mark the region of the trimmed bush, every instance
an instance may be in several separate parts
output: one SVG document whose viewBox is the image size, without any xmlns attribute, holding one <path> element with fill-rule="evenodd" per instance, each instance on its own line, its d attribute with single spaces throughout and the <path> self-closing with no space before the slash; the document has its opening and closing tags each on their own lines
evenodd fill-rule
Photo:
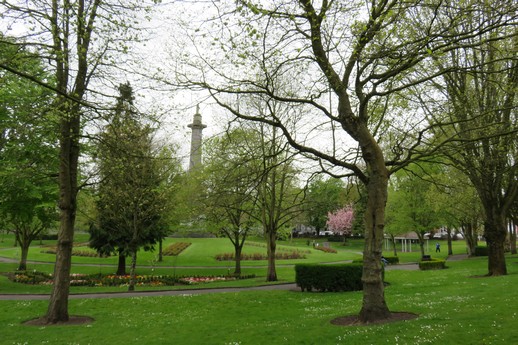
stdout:
<svg viewBox="0 0 518 345">
<path fill-rule="evenodd" d="M 384 256 L 384 257 L 390 265 L 393 264 L 399 264 L 399 257 L 397 256 Z"/>
<path fill-rule="evenodd" d="M 432 259 L 428 261 L 421 261 L 419 262 L 419 266 L 420 270 L 427 270 L 446 269 L 446 264 L 445 266 L 446 261 L 444 260 L 436 259 Z"/>
<path fill-rule="evenodd" d="M 475 249 L 474 254 L 472 255 L 477 256 L 488 256 L 488 247 L 484 246 L 476 246 Z"/>
<path fill-rule="evenodd" d="M 302 291 L 310 291 L 315 290 L 323 292 L 353 291 L 362 290 L 362 285 L 361 279 L 362 275 L 363 265 L 359 264 L 345 264 L 333 265 L 311 264 L 295 264 L 296 278 L 296 284 L 300 287 Z"/>
</svg>

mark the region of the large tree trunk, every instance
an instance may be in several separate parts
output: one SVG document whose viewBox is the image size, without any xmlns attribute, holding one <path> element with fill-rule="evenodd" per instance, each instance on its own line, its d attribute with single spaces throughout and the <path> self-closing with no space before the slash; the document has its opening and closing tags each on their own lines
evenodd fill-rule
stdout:
<svg viewBox="0 0 518 345">
<path fill-rule="evenodd" d="M 239 245 L 235 245 L 235 268 L 234 273 L 236 276 L 240 276 L 241 274 L 241 259 L 242 249 Z"/>
<path fill-rule="evenodd" d="M 22 242 L 20 242 L 21 252 L 21 256 L 18 268 L 18 271 L 25 271 L 27 268 L 27 260 L 30 243 L 26 243 L 26 241 Z"/>
<path fill-rule="evenodd" d="M 162 237 L 159 241 L 159 247 L 158 262 L 163 262 L 163 241 Z"/>
<path fill-rule="evenodd" d="M 276 267 L 275 263 L 276 247 L 276 236 L 275 232 L 270 229 L 266 233 L 267 247 L 268 264 L 267 273 L 267 277 L 266 281 L 270 282 L 273 281 L 277 281 Z"/>
<path fill-rule="evenodd" d="M 130 276 L 130 280 L 128 288 L 128 291 L 133 291 L 135 290 L 136 280 L 136 269 L 137 253 L 135 249 L 131 254 L 131 261 Z"/>
<path fill-rule="evenodd" d="M 447 237 L 448 251 L 448 255 L 453 255 L 452 244 L 452 236 L 451 232 L 452 232 L 450 227 L 447 227 L 446 229 L 447 233 Z"/>
<path fill-rule="evenodd" d="M 387 199 L 388 177 L 388 173 L 382 159 L 382 161 L 372 168 L 367 186 L 368 197 L 367 198 L 367 205 L 364 217 L 365 225 L 365 240 L 363 260 L 363 273 L 362 277 L 363 287 L 363 302 L 359 317 L 360 321 L 366 323 L 389 318 L 391 314 L 386 303 L 384 296 L 384 286 L 382 273 L 383 269 L 381 261 L 383 241 L 384 237 L 384 228 L 385 208 Z"/>
<path fill-rule="evenodd" d="M 504 215 L 500 215 L 496 206 L 493 206 L 485 210 L 486 218 L 484 224 L 484 233 L 488 248 L 488 276 L 495 276 L 506 275 L 507 271 L 504 248 L 507 232 Z"/>
<path fill-rule="evenodd" d="M 126 275 L 126 256 L 121 252 L 123 251 L 119 251 L 118 258 L 118 266 L 116 274 L 119 275 Z"/>
<path fill-rule="evenodd" d="M 391 241 L 393 246 L 393 253 L 396 258 L 397 256 L 397 252 L 395 236 L 392 234 L 390 234 Z"/>
<path fill-rule="evenodd" d="M 423 258 L 425 254 L 425 250 L 424 243 L 425 245 L 424 238 L 424 234 L 420 233 L 421 232 L 416 232 L 416 233 L 418 237 L 419 245 L 421 254 L 421 258 Z"/>
<path fill-rule="evenodd" d="M 48 323 L 65 322 L 69 320 L 68 307 L 68 301 L 70 282 L 71 260 L 76 212 L 77 202 L 77 172 L 79 152 L 79 135 L 80 127 L 79 106 L 77 103 L 75 111 L 71 111 L 70 118 L 65 117 L 61 122 L 59 186 L 60 190 L 59 206 L 60 210 L 60 226 L 58 237 L 56 260 L 54 271 L 54 280 L 48 308 L 45 318 Z"/>
<path fill-rule="evenodd" d="M 476 226 L 473 222 L 469 222 L 462 225 L 464 235 L 467 247 L 468 255 L 470 256 L 474 255 L 476 246 L 478 245 L 478 240 L 476 232 Z"/>
</svg>

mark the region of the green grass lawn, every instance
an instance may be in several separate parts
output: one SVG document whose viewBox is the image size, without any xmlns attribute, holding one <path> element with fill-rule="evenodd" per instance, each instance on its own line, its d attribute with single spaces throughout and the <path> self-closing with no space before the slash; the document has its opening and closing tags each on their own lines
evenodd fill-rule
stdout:
<svg viewBox="0 0 518 345">
<path fill-rule="evenodd" d="M 345 327 L 332 325 L 330 321 L 334 318 L 358 313 L 361 306 L 362 292 L 328 293 L 313 293 L 293 291 L 269 291 L 207 294 L 119 299 L 88 299 L 70 300 L 70 314 L 91 316 L 96 320 L 89 325 L 71 326 L 24 326 L 21 322 L 44 315 L 47 305 L 47 301 L 0 301 L 1 344 L 101 344 L 281 344 L 511 344 L 518 340 L 518 300 L 515 295 L 518 282 L 518 256 L 507 256 L 509 275 L 495 278 L 477 277 L 487 272 L 486 258 L 476 258 L 448 263 L 448 269 L 436 271 L 386 271 L 386 280 L 391 284 L 384 290 L 390 310 L 418 313 L 419 317 L 414 320 L 374 326 Z"/>
<path fill-rule="evenodd" d="M 215 259 L 215 255 L 234 251 L 229 239 L 224 238 L 206 239 L 178 239 L 168 238 L 164 243 L 164 247 L 174 242 L 191 242 L 191 246 L 176 257 L 165 257 L 163 262 L 157 262 L 157 253 L 142 251 L 138 253 L 137 273 L 145 275 L 155 274 L 162 275 L 191 276 L 196 275 L 221 275 L 233 272 L 235 263 L 231 261 L 222 262 Z M 292 282 L 296 279 L 292 265 L 303 262 L 341 262 L 361 258 L 363 247 L 363 240 L 350 239 L 344 244 L 340 242 L 330 242 L 331 247 L 337 250 L 337 253 L 326 253 L 314 249 L 307 239 L 293 239 L 286 241 L 278 241 L 278 251 L 291 250 L 298 250 L 306 254 L 306 259 L 290 260 L 278 260 L 276 267 L 279 282 Z M 111 274 L 115 272 L 118 257 L 101 258 L 73 256 L 72 273 L 82 273 L 91 274 L 96 273 Z M 255 275 L 256 279 L 226 282 L 205 283 L 202 287 L 249 286 L 265 284 L 266 268 L 266 261 L 258 261 L 244 260 L 242 264 L 242 275 Z M 29 254 L 29 260 L 37 262 L 28 264 L 28 269 L 52 273 L 55 259 L 55 255 L 42 253 L 46 246 L 53 246 L 56 241 L 34 241 Z M 4 276 L 0 274 L 0 293 L 49 293 L 51 287 L 26 285 L 12 283 Z M 13 247 L 14 238 L 10 235 L 1 234 L 0 243 L 0 256 L 19 260 L 20 249 Z M 250 238 L 244 248 L 244 253 L 266 253 L 266 248 L 261 244 L 262 239 Z M 99 287 L 95 288 L 81 287 L 71 287 L 71 293 L 114 291 L 125 291 L 126 287 Z M 419 247 L 415 244 L 411 253 L 398 253 L 401 263 L 412 262 L 417 262 L 420 257 Z M 0 273 L 15 271 L 17 267 L 16 263 L 0 263 Z M 454 246 L 454 253 L 465 253 L 465 241 L 455 241 Z M 446 242 L 442 240 L 442 250 L 441 254 L 431 253 L 434 258 L 447 258 L 447 247 Z M 88 239 L 88 235 L 84 233 L 79 233 L 75 235 L 76 243 L 85 243 Z M 172 287 L 137 287 L 138 290 L 170 289 Z M 435 241 L 431 241 L 426 251 L 433 250 Z M 384 255 L 393 256 L 392 250 L 384 251 Z M 86 250 L 89 248 L 79 246 L 80 249 Z M 326 239 L 316 240 L 321 243 Z M 178 289 L 186 287 L 174 287 Z"/>
</svg>

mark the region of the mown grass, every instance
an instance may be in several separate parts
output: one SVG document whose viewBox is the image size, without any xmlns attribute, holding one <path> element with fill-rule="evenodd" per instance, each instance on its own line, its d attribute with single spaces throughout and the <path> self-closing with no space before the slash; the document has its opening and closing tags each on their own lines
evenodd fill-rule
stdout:
<svg viewBox="0 0 518 345">
<path fill-rule="evenodd" d="M 70 299 L 70 313 L 76 315 L 86 315 L 96 319 L 92 324 L 75 326 L 25 326 L 21 322 L 43 315 L 47 306 L 47 301 L 0 301 L 1 344 L 101 344 L 284 344 L 513 344 L 518 336 L 518 300 L 515 293 L 518 282 L 518 256 L 508 256 L 509 275 L 495 278 L 477 277 L 487 272 L 486 258 L 476 258 L 448 263 L 449 269 L 437 271 L 386 271 L 386 279 L 390 284 L 385 291 L 387 302 L 391 311 L 405 311 L 419 314 L 418 319 L 381 325 L 344 327 L 332 325 L 330 321 L 337 317 L 359 313 L 362 297 L 361 292 L 330 293 L 313 293 L 293 291 L 245 291 L 237 293 L 224 293 L 119 299 Z"/>
<path fill-rule="evenodd" d="M 140 251 L 138 255 L 137 273 L 144 275 L 165 275 L 188 276 L 221 275 L 232 273 L 236 264 L 232 261 L 216 261 L 215 255 L 221 253 L 232 252 L 233 248 L 229 240 L 225 238 L 207 239 L 176 239 L 170 238 L 165 241 L 164 246 L 176 242 L 191 242 L 192 244 L 178 256 L 170 257 L 164 257 L 164 262 L 157 262 L 157 252 Z M 337 250 L 337 254 L 327 253 L 313 249 L 311 240 L 295 238 L 287 241 L 279 241 L 278 246 L 279 250 L 298 250 L 306 253 L 306 259 L 288 260 L 278 260 L 276 267 L 279 282 L 293 282 L 295 278 L 293 264 L 304 262 L 341 262 L 361 258 L 361 253 L 363 249 L 363 241 L 356 239 L 350 239 L 344 244 L 340 242 L 330 242 L 331 247 Z M 73 256 L 72 273 L 81 273 L 92 274 L 97 273 L 112 274 L 116 271 L 117 257 L 102 258 Z M 226 282 L 205 283 L 202 287 L 227 287 L 261 285 L 265 284 L 266 269 L 266 261 L 247 261 L 242 261 L 242 275 L 256 275 L 255 279 Z M 1 273 L 16 271 L 17 262 L 0 264 L 0 293 L 50 293 L 50 286 L 36 286 L 12 283 Z M 28 263 L 28 269 L 51 273 L 54 267 L 55 255 L 40 253 L 45 247 L 54 245 L 56 241 L 34 241 L 29 254 L 29 260 L 37 262 Z M 3 234 L 0 240 L 0 256 L 18 260 L 21 249 L 13 247 L 14 240 L 12 236 Z M 100 287 L 93 288 L 81 287 L 71 287 L 71 293 L 125 291 L 126 288 Z M 267 252 L 265 246 L 261 246 L 262 239 L 251 238 L 243 250 L 247 253 Z M 418 246 L 414 244 L 412 253 L 398 253 L 401 263 L 412 262 L 417 262 L 420 257 Z M 465 253 L 465 245 L 463 241 L 455 241 L 454 246 L 454 253 Z M 442 250 L 440 254 L 430 253 L 434 258 L 446 258 L 447 254 L 446 242 L 442 242 Z M 77 233 L 75 237 L 76 243 L 85 243 L 88 239 L 88 235 L 84 233 Z M 138 290 L 150 290 L 171 289 L 171 287 L 137 287 Z M 435 241 L 431 241 L 426 250 L 434 250 Z M 383 255 L 393 255 L 392 251 L 388 250 Z M 320 239 L 315 241 L 322 243 L 326 239 Z M 172 289 L 182 289 L 186 287 L 179 286 Z M 87 247 L 75 247 L 85 249 Z"/>
<path fill-rule="evenodd" d="M 180 239 L 167 238 L 164 242 L 164 247 L 174 242 L 188 242 L 193 243 L 178 256 L 164 256 L 163 262 L 158 262 L 157 251 L 140 251 L 138 255 L 138 262 L 139 266 L 190 266 L 229 267 L 233 267 L 233 262 L 227 262 L 217 261 L 215 258 L 217 254 L 233 252 L 233 248 L 229 240 L 225 238 L 202 239 L 198 238 Z M 290 260 L 282 260 L 280 264 L 285 261 L 294 264 L 300 262 L 321 262 L 351 260 L 362 256 L 359 252 L 348 249 L 345 247 L 336 254 L 329 254 L 315 250 L 310 246 L 295 246 L 287 242 L 280 242 L 278 245 L 278 250 L 291 250 L 310 251 L 306 255 L 306 259 Z M 44 253 L 45 247 L 54 245 L 56 241 L 43 241 L 44 246 L 42 248 L 39 241 L 35 241 L 29 252 L 29 260 L 54 263 L 56 255 Z M 73 264 L 102 264 L 117 265 L 117 256 L 105 258 L 73 256 L 72 259 Z M 0 252 L 0 256 L 19 259 L 20 253 L 19 248 L 12 247 L 12 242 L 8 237 L 3 244 L 8 244 L 11 246 L 4 246 Z M 245 242 L 244 253 L 266 253 L 266 247 L 262 247 L 254 245 L 246 245 Z M 242 262 L 242 266 L 249 266 L 264 265 L 265 261 L 259 261 L 247 260 Z M 90 250 L 86 246 L 78 246 L 74 249 L 85 250 Z M 81 242 L 76 239 L 77 244 Z M 255 243 L 259 241 L 249 241 Z"/>
<path fill-rule="evenodd" d="M 191 242 L 192 244 L 178 256 L 169 257 L 165 256 L 163 262 L 157 262 L 157 252 L 140 251 L 138 255 L 137 274 L 151 275 L 200 276 L 222 275 L 234 273 L 235 261 L 219 261 L 215 259 L 216 254 L 232 252 L 233 248 L 229 240 L 224 238 L 206 239 L 174 239 L 170 238 L 165 241 L 164 246 L 176 242 Z M 339 244 L 339 252 L 335 254 L 329 254 L 318 251 L 307 245 L 306 240 L 296 240 L 278 243 L 278 250 L 283 251 L 299 250 L 304 253 L 307 259 L 287 260 L 278 260 L 276 266 L 279 282 L 292 282 L 296 279 L 292 265 L 302 262 L 324 262 L 349 261 L 362 256 L 355 248 L 344 247 Z M 205 283 L 202 287 L 224 287 L 266 285 L 266 260 L 259 261 L 247 260 L 242 262 L 242 275 L 255 275 L 256 279 L 250 279 L 226 282 Z M 82 273 L 91 274 L 95 273 L 112 274 L 116 271 L 117 257 L 102 258 L 72 256 L 72 273 Z M 28 269 L 49 273 L 53 273 L 55 255 L 41 252 L 47 247 L 55 245 L 55 241 L 35 241 L 29 252 L 29 258 Z M 0 256 L 16 260 L 12 263 L 0 263 L 0 273 L 16 271 L 21 249 L 13 247 L 14 240 L 11 235 L 4 235 L 3 246 L 0 247 Z M 5 276 L 0 275 L 0 293 L 50 293 L 50 287 L 11 283 Z M 123 291 L 127 288 L 99 287 L 94 288 L 78 287 L 71 287 L 71 293 L 100 292 Z M 266 252 L 266 248 L 260 239 L 251 239 L 244 249 L 244 253 L 255 253 Z M 81 243 L 88 240 L 88 235 L 80 233 L 76 235 L 76 243 Z M 171 289 L 171 287 L 137 287 L 138 290 L 150 290 Z M 88 249 L 78 245 L 77 249 Z M 186 286 L 173 287 L 179 289 Z"/>
</svg>

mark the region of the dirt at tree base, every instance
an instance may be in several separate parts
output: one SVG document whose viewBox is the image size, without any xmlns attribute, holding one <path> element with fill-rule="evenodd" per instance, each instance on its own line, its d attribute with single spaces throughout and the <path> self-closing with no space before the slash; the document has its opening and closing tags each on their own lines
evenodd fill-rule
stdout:
<svg viewBox="0 0 518 345">
<path fill-rule="evenodd" d="M 391 312 L 391 316 L 388 318 L 371 322 L 365 323 L 360 321 L 358 315 L 354 315 L 341 317 L 336 318 L 331 321 L 331 324 L 341 326 L 362 326 L 377 325 L 389 323 L 414 319 L 418 317 L 418 314 L 407 312 Z"/>
<path fill-rule="evenodd" d="M 68 321 L 61 321 L 54 323 L 48 323 L 45 317 L 41 317 L 36 319 L 32 319 L 27 321 L 23 323 L 24 325 L 35 326 L 52 326 L 57 325 L 61 326 L 66 325 L 79 325 L 88 324 L 94 322 L 95 320 L 94 318 L 86 316 L 80 316 L 70 315 Z"/>
</svg>

